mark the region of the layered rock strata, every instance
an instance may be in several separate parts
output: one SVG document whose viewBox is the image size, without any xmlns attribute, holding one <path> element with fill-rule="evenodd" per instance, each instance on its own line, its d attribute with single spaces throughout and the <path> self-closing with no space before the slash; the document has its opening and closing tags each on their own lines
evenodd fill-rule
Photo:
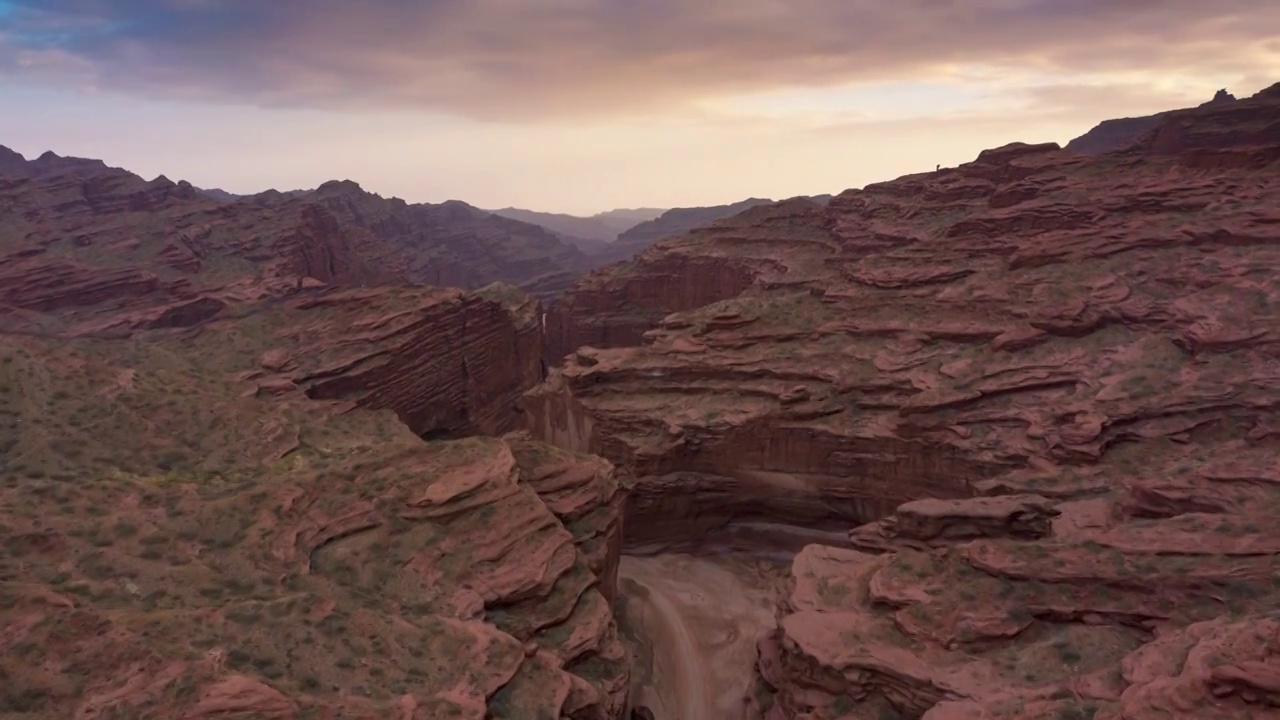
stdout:
<svg viewBox="0 0 1280 720">
<path fill-rule="evenodd" d="M 625 710 L 629 660 L 612 617 L 623 488 L 609 463 L 547 447 L 522 436 L 424 443 L 390 412 L 360 409 L 388 385 L 411 395 L 422 381 L 407 370 L 376 375 L 345 371 L 368 395 L 349 390 L 350 399 L 318 398 L 297 361 L 323 363 L 341 354 L 381 355 L 408 352 L 431 374 L 431 348 L 415 352 L 404 317 L 428 317 L 443 304 L 475 301 L 453 291 L 385 290 L 325 294 L 306 302 L 272 303 L 197 331 L 152 331 L 117 340 L 0 335 L 0 525 L 0 713 L 34 718 L 181 717 L 521 718 L 546 717 L 616 720 Z M 316 345 L 328 327 L 351 328 L 342 347 L 325 351 Z M 382 312 L 383 325 L 353 319 Z"/>
<path fill-rule="evenodd" d="M 581 348 L 525 402 L 533 435 L 560 446 L 604 455 L 637 476 L 627 535 L 644 541 L 695 540 L 714 526 L 795 525 L 824 530 L 861 526 L 848 537 L 800 553 L 774 636 L 761 646 L 762 709 L 771 718 L 1263 717 L 1272 714 L 1276 544 L 1267 519 L 1280 504 L 1274 473 L 1280 384 L 1275 372 L 1280 295 L 1271 270 L 1280 263 L 1280 85 L 1251 97 L 1168 114 L 1160 126 L 1122 152 L 1090 158 L 1049 146 L 1016 144 L 983 153 L 971 164 L 842 193 L 826 207 L 783 202 L 650 250 L 632 263 L 595 276 L 591 290 L 572 297 L 585 317 L 571 319 L 564 342 L 638 347 Z"/>
<path fill-rule="evenodd" d="M 524 257 L 519 222 L 491 221 L 460 204 L 424 208 L 380 199 L 340 182 L 309 192 L 217 201 L 164 177 L 150 183 L 99 163 L 46 156 L 31 162 L 0 154 L 0 204 L 7 212 L 0 250 L 0 715 L 48 720 L 128 717 L 221 718 L 562 718 L 616 720 L 625 712 L 630 662 L 613 620 L 624 488 L 609 462 L 544 446 L 526 437 L 447 439 L 506 432 L 518 426 L 520 394 L 542 377 L 539 304 L 514 287 L 495 283 L 470 292 L 402 284 L 437 279 L 475 287 L 493 277 L 544 278 L 555 256 Z"/>
<path fill-rule="evenodd" d="M 536 318 L 537 304 L 510 287 L 504 297 L 496 288 L 473 294 L 441 289 L 373 287 L 301 294 L 284 302 L 284 308 L 297 311 L 217 321 L 207 328 L 213 333 L 223 326 L 249 326 L 279 344 L 259 356 L 260 371 L 251 375 L 264 393 L 297 386 L 314 399 L 348 399 L 365 408 L 393 410 L 412 431 L 428 439 L 502 433 L 516 428 L 520 421 L 519 401 L 522 393 L 541 379 L 541 340 Z M 289 324 L 265 325 L 276 318 L 287 319 Z"/>
</svg>

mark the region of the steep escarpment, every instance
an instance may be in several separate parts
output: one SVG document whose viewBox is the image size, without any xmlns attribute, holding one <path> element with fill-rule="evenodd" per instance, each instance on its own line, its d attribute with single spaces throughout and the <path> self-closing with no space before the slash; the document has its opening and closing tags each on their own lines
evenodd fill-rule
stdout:
<svg viewBox="0 0 1280 720">
<path fill-rule="evenodd" d="M 612 603 L 617 593 L 617 582 L 623 537 L 622 509 L 630 486 L 624 474 L 620 478 L 613 465 L 599 457 L 573 453 L 533 440 L 527 432 L 517 432 L 504 437 L 522 470 L 522 480 L 537 492 L 547 506 L 573 535 L 587 565 L 600 580 L 600 592 Z"/>
<path fill-rule="evenodd" d="M 247 326 L 279 345 L 261 354 L 258 382 L 266 391 L 297 386 L 314 399 L 348 399 L 367 409 L 392 409 L 413 432 L 431 439 L 502 433 L 514 429 L 521 421 L 517 404 L 522 393 L 541 379 L 541 347 L 535 303 L 514 290 L 514 306 L 476 294 L 430 288 L 371 288 L 329 290 L 297 296 L 283 303 L 284 312 L 220 321 L 207 329 L 216 333 L 222 324 Z"/>
<path fill-rule="evenodd" d="M 606 346 L 572 351 L 561 370 L 525 399 L 533 435 L 557 445 L 601 454 L 637 476 L 627 535 L 645 543 L 680 543 L 718 526 L 804 551 L 794 561 L 775 632 L 761 644 L 759 709 L 770 718 L 1264 717 L 1275 712 L 1275 539 L 1268 519 L 1280 505 L 1280 487 L 1274 480 L 1280 383 L 1274 371 L 1280 299 L 1271 271 L 1280 261 L 1280 85 L 1247 99 L 1176 112 L 1125 151 L 1090 158 L 1049 145 L 1016 144 L 982 153 L 972 164 L 844 192 L 824 207 L 794 203 L 754 209 L 755 221 L 658 245 L 632 262 L 596 277 L 583 317 L 567 319 L 561 348 L 600 337 Z M 720 286 L 709 267 L 742 269 L 742 280 L 699 308 L 700 296 L 631 304 L 630 298 L 680 295 L 648 290 Z M 831 540 L 808 535 L 858 527 Z"/>
</svg>

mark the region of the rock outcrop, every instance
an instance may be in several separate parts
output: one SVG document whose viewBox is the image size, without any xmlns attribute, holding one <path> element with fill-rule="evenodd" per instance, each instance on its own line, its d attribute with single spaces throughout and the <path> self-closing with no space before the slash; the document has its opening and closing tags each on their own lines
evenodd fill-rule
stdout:
<svg viewBox="0 0 1280 720">
<path fill-rule="evenodd" d="M 1108 119 L 1103 121 L 1083 135 L 1073 139 L 1067 144 L 1066 149 L 1070 151 L 1088 155 L 1097 155 L 1122 149 L 1131 144 L 1142 136 L 1158 127 L 1173 110 L 1148 116 L 1129 118 Z M 1234 102 L 1236 98 L 1224 89 L 1218 91 L 1212 99 L 1199 107 L 1203 107 Z"/>
<path fill-rule="evenodd" d="M 826 238 L 825 228 L 811 223 L 822 204 L 799 198 L 772 205 L 756 205 L 746 211 L 697 230 L 684 237 L 659 244 L 638 255 L 634 263 L 623 263 L 603 268 L 581 278 L 566 295 L 550 303 L 547 312 L 546 348 L 549 364 L 558 365 L 567 353 L 584 345 L 607 348 L 640 344 L 643 334 L 669 313 L 693 309 L 739 295 L 775 264 L 770 258 L 724 254 L 703 257 L 696 246 L 685 252 L 691 237 L 711 244 L 756 246 L 783 233 L 794 233 L 798 242 Z"/>
<path fill-rule="evenodd" d="M 264 352 L 259 360 L 262 369 L 251 377 L 265 390 L 296 386 L 315 399 L 349 399 L 365 409 L 392 409 L 411 430 L 428 439 L 501 434 L 516 428 L 521 418 L 518 403 L 523 392 L 541 381 L 541 344 L 535 303 L 513 288 L 492 288 L 470 294 L 455 290 L 377 287 L 321 291 L 294 296 L 283 305 L 298 312 L 279 314 L 291 324 L 260 329 L 280 345 Z M 222 320 L 209 325 L 208 332 L 257 321 L 254 317 Z"/>
<path fill-rule="evenodd" d="M 1279 505 L 1280 381 L 1275 373 L 1280 291 L 1272 276 L 1280 256 L 1280 85 L 1249 98 L 1166 114 L 1159 126 L 1122 151 L 1091 158 L 1050 145 L 1016 144 L 984 152 L 973 163 L 842 193 L 825 207 L 797 200 L 761 208 L 645 252 L 634 261 L 586 279 L 554 320 L 566 363 L 524 401 L 534 436 L 575 451 L 601 454 L 636 475 L 626 534 L 647 543 L 686 541 L 726 523 L 776 536 L 780 526 L 856 531 L 799 553 L 774 634 L 760 646 L 764 705 L 769 718 L 1259 718 L 1274 714 L 1278 540 L 1268 519 Z"/>
</svg>

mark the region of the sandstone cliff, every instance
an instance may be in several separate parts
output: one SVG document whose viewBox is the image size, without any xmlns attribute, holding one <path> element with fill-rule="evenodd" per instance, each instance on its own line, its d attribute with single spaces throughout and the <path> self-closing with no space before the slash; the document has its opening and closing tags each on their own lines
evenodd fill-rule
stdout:
<svg viewBox="0 0 1280 720">
<path fill-rule="evenodd" d="M 1259 718 L 1276 713 L 1277 631 L 1276 539 L 1269 520 L 1280 503 L 1275 464 L 1280 383 L 1275 372 L 1280 294 L 1273 277 L 1280 253 L 1280 85 L 1251 98 L 1172 113 L 1123 152 L 1089 158 L 1051 145 L 1012 145 L 982 153 L 973 163 L 842 193 L 826 207 L 796 200 L 762 208 L 644 252 L 637 260 L 585 279 L 555 319 L 552 351 L 595 343 L 570 355 L 563 369 L 525 399 L 533 434 L 562 447 L 601 454 L 637 475 L 627 521 L 629 540 L 673 543 L 729 523 L 769 530 L 777 543 L 803 545 L 815 531 L 861 528 L 799 554 L 774 633 L 760 648 L 768 718 Z"/>
<path fill-rule="evenodd" d="M 454 290 L 373 287 L 308 293 L 291 298 L 283 307 L 300 312 L 228 319 L 210 324 L 205 331 L 220 332 L 224 328 L 249 327 L 278 345 L 260 355 L 261 372 L 254 376 L 265 389 L 297 386 L 314 399 L 348 399 L 368 409 L 392 409 L 413 432 L 430 439 L 501 433 L 515 429 L 521 419 L 517 403 L 525 390 L 539 382 L 541 346 L 534 302 L 514 291 L 514 304 Z M 278 316 L 288 323 L 271 323 Z"/>
<path fill-rule="evenodd" d="M 638 255 L 635 262 L 617 264 L 596 271 L 581 278 L 568 293 L 548 305 L 546 341 L 548 363 L 558 365 L 567 353 L 583 345 L 606 348 L 639 344 L 642 335 L 668 313 L 696 308 L 740 294 L 771 261 L 750 257 L 700 255 L 690 243 L 710 243 L 751 245 L 774 238 L 780 233 L 792 230 L 793 220 L 821 207 L 818 203 L 800 197 L 770 206 L 760 205 L 654 247 Z M 793 228 L 802 237 L 814 232 L 801 221 Z"/>
</svg>

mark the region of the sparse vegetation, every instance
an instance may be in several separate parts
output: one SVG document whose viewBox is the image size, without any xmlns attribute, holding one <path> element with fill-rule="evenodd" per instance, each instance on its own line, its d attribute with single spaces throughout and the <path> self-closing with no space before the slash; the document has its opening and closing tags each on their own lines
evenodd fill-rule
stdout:
<svg viewBox="0 0 1280 720">
<path fill-rule="evenodd" d="M 247 394 L 235 375 L 276 341 L 279 318 L 244 323 L 231 333 L 183 338 L 158 335 L 142 340 L 24 341 L 24 351 L 0 355 L 0 440 L 10 449 L 0 457 L 0 505 L 10 508 L 0 538 L 0 571 L 21 572 L 16 594 L 0 593 L 0 622 L 27 612 L 40 586 L 74 601 L 31 634 L 30 648 L 81 669 L 82 682 L 93 678 L 92 663 L 118 669 L 121 662 L 155 663 L 222 652 L 229 667 L 279 686 L 326 698 L 337 692 L 365 698 L 370 707 L 390 707 L 399 693 L 412 692 L 423 698 L 465 682 L 489 688 L 511 672 L 512 656 L 496 650 L 459 663 L 481 641 L 444 621 L 458 587 L 486 569 L 469 558 L 498 515 L 485 504 L 436 519 L 382 517 L 378 538 L 342 534 L 315 551 L 306 549 L 318 518 L 342 518 L 371 499 L 392 504 L 420 495 L 428 482 L 453 468 L 492 462 L 500 441 L 480 439 L 451 443 L 421 443 L 388 412 L 334 413 L 305 397 L 260 399 Z M 62 717 L 74 692 L 46 692 L 36 683 L 36 665 L 10 653 L 13 662 L 0 661 L 0 711 Z M 592 579 L 579 563 L 548 601 L 556 614 Z M 187 676 L 171 685 L 162 702 L 191 704 L 211 678 Z M 576 667 L 603 689 L 626 668 L 594 659 L 589 652 Z M 572 635 L 578 616 L 531 634 L 552 649 Z M 535 512 L 548 512 L 531 490 L 507 499 Z M 427 569 L 405 572 L 415 556 L 446 547 Z M 551 521 L 529 543 L 545 542 L 560 526 Z M 522 610 L 511 615 L 512 626 L 533 626 Z M 460 709 L 442 702 L 440 717 Z M 138 656 L 122 661 L 120 647 Z M 124 717 L 150 711 L 124 708 Z"/>
</svg>

